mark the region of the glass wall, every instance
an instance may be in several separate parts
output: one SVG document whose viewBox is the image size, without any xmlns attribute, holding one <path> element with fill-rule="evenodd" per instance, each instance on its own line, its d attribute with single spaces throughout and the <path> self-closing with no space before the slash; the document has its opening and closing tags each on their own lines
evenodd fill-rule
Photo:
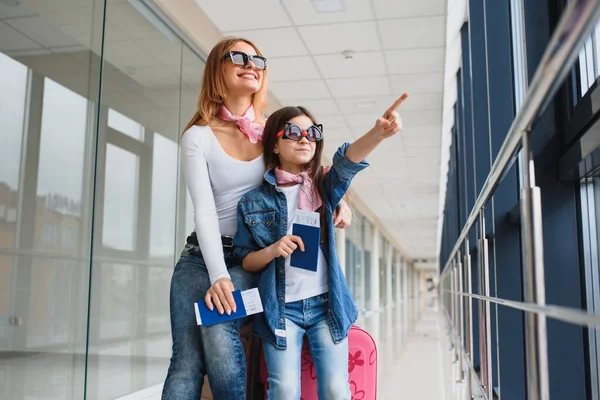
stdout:
<svg viewBox="0 0 600 400">
<path fill-rule="evenodd" d="M 97 399 L 115 398 L 164 381 L 171 351 L 168 296 L 172 268 L 192 219 L 184 185 L 178 172 L 178 141 L 182 127 L 193 114 L 204 64 L 200 58 L 138 0 L 116 1 L 87 0 L 52 2 L 20 2 L 0 4 L 0 114 L 2 142 L 0 149 L 0 382 L 2 398 Z"/>
<path fill-rule="evenodd" d="M 367 218 L 363 218 L 362 230 L 362 234 L 364 246 L 364 302 L 366 310 L 372 310 L 371 277 L 371 262 L 373 242 L 373 227 L 371 223 Z"/>
<path fill-rule="evenodd" d="M 364 310 L 364 254 L 363 231 L 364 218 L 355 208 L 353 211 L 353 221 L 351 225 L 346 231 L 346 278 L 350 289 L 359 310 Z"/>
<path fill-rule="evenodd" d="M 381 308 L 385 308 L 389 305 L 387 300 L 388 280 L 387 258 L 389 246 L 387 239 L 381 234 L 378 241 L 379 245 L 379 299 Z"/>
</svg>

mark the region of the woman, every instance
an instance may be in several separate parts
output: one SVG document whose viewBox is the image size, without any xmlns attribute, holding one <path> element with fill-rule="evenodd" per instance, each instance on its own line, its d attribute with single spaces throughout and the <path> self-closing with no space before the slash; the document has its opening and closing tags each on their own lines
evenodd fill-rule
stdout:
<svg viewBox="0 0 600 400">
<path fill-rule="evenodd" d="M 246 398 L 246 360 L 238 332 L 247 320 L 239 319 L 206 327 L 197 327 L 193 303 L 204 298 L 208 307 L 228 314 L 236 311 L 232 293 L 234 289 L 245 290 L 255 286 L 254 275 L 243 271 L 239 257 L 232 251 L 233 237 L 237 228 L 236 207 L 242 195 L 260 185 L 264 175 L 263 147 L 261 141 L 263 118 L 266 111 L 266 60 L 252 43 L 241 38 L 223 39 L 211 50 L 206 63 L 198 106 L 198 110 L 186 128 L 181 143 L 182 167 L 194 207 L 195 232 L 190 236 L 172 276 L 170 300 L 173 353 L 162 396 L 163 400 L 200 399 L 205 373 L 209 376 L 213 396 L 217 400 L 228 399 L 237 400 Z M 335 217 L 336 226 L 342 228 L 349 226 L 350 214 L 348 206 L 344 204 Z"/>
</svg>

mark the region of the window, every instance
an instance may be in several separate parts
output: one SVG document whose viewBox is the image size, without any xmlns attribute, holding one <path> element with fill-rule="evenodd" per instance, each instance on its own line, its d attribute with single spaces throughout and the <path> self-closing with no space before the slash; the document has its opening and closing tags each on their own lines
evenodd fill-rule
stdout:
<svg viewBox="0 0 600 400">
<path fill-rule="evenodd" d="M 144 132 L 143 128 L 141 124 L 118 112 L 112 109 L 108 109 L 108 126 L 128 136 L 138 140 L 143 141 L 144 139 Z"/>
<path fill-rule="evenodd" d="M 49 223 L 45 223 L 42 228 L 41 237 L 40 235 L 41 244 L 47 246 L 57 246 L 58 242 L 58 229 L 56 224 Z"/>
<path fill-rule="evenodd" d="M 27 90 L 27 67 L 1 53 L 0 54 L 0 121 L 2 121 L 2 144 L 0 148 L 0 190 L 3 183 L 14 191 L 18 190 L 18 186 L 20 167 L 20 159 Z M 0 191 L 0 196 L 4 195 Z"/>
<path fill-rule="evenodd" d="M 62 232 L 61 243 L 63 248 L 68 249 L 72 249 L 76 247 L 76 240 L 75 227 L 64 227 L 62 228 Z"/>
<path fill-rule="evenodd" d="M 137 191 L 139 157 L 134 154 L 109 143 L 106 148 L 105 188 L 104 201 L 103 230 L 103 245 L 116 250 L 129 251 L 135 251 L 135 246 Z"/>
<path fill-rule="evenodd" d="M 595 81 L 600 74 L 599 66 L 600 62 L 600 23 L 598 23 L 580 52 L 579 57 L 580 90 L 582 96 L 585 94 Z"/>
<path fill-rule="evenodd" d="M 151 205 L 150 248 L 150 255 L 153 257 L 173 257 L 174 253 L 173 241 L 175 236 L 176 208 L 177 190 L 177 162 L 178 148 L 177 143 L 155 132 L 153 144 L 152 189 Z"/>
</svg>

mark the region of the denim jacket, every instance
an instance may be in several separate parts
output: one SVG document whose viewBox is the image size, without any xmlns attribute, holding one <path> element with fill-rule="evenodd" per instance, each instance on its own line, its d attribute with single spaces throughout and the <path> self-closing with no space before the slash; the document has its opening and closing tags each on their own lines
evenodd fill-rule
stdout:
<svg viewBox="0 0 600 400">
<path fill-rule="evenodd" d="M 348 331 L 359 314 L 340 266 L 335 245 L 333 218 L 333 212 L 348 189 L 354 176 L 369 165 L 366 161 L 354 163 L 345 158 L 345 152 L 350 144 L 346 143 L 339 148 L 334 156 L 332 167 L 324 179 L 324 195 L 325 219 L 328 234 L 327 241 L 321 241 L 321 248 L 328 262 L 329 306 L 327 319 L 334 342 L 338 343 L 347 337 Z M 244 195 L 239 202 L 237 210 L 237 232 L 234 238 L 234 245 L 242 260 L 251 252 L 260 250 L 273 244 L 287 234 L 288 225 L 287 216 L 287 203 L 285 195 L 277 186 L 273 169 L 265 173 L 264 181 L 262 185 Z M 280 349 L 286 349 L 285 326 L 285 258 L 277 257 L 261 272 L 258 281 L 258 287 L 262 300 L 264 312 L 254 317 L 254 333 L 261 338 L 268 340 Z"/>
</svg>

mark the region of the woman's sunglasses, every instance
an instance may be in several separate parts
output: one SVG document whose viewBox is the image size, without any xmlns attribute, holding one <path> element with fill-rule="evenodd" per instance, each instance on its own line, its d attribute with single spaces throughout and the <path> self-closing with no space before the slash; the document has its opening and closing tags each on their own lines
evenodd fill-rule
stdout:
<svg viewBox="0 0 600 400">
<path fill-rule="evenodd" d="M 243 52 L 239 51 L 229 51 L 223 58 L 225 61 L 229 57 L 234 65 L 246 66 L 250 60 L 252 61 L 255 67 L 260 70 L 265 70 L 267 65 L 267 61 L 265 57 L 260 56 L 256 55 L 249 55 Z"/>
<path fill-rule="evenodd" d="M 302 129 L 296 125 L 289 122 L 285 122 L 284 129 L 277 133 L 277 138 L 281 138 L 288 139 L 295 141 L 299 141 L 305 136 L 309 142 L 318 142 L 322 140 L 323 136 L 323 126 L 320 124 L 311 126 L 305 130 Z"/>
</svg>

